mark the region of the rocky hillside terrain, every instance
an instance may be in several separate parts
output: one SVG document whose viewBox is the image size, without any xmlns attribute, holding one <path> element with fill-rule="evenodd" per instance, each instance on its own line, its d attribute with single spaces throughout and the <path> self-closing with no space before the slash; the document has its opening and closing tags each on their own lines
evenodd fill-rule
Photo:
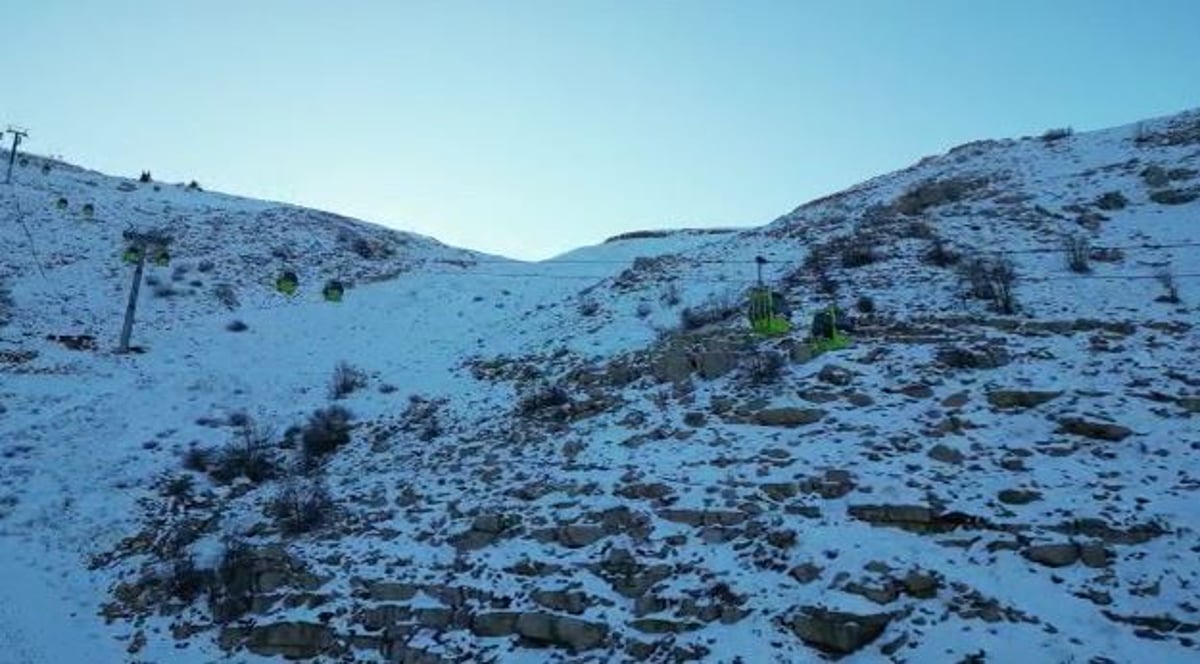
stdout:
<svg viewBox="0 0 1200 664">
<path fill-rule="evenodd" d="M 798 208 L 756 229 L 636 233 L 536 264 L 483 255 L 325 213 L 205 192 L 195 187 L 114 178 L 25 155 L 0 215 L 0 490 L 0 661 L 489 661 L 1185 662 L 1200 656 L 1200 371 L 1200 111 L 1100 131 L 974 142 Z M 149 266 L 133 336 L 139 353 L 114 352 L 133 268 L 120 259 L 128 228 L 171 234 L 170 266 Z M 762 257 L 763 278 L 793 322 L 789 334 L 753 334 L 745 312 Z M 853 325 L 849 347 L 824 352 L 809 339 L 810 316 L 836 303 Z M 322 300 L 319 285 L 332 278 L 351 285 L 341 303 Z M 286 269 L 300 276 L 296 295 L 279 293 L 273 282 Z"/>
</svg>

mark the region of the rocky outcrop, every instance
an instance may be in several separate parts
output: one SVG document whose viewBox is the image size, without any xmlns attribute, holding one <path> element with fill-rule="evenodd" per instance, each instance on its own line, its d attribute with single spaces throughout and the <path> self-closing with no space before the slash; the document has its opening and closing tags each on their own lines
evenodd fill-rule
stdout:
<svg viewBox="0 0 1200 664">
<path fill-rule="evenodd" d="M 888 613 L 863 615 L 851 613 L 832 611 L 819 607 L 804 607 L 789 621 L 789 625 L 795 634 L 806 643 L 826 652 L 838 655 L 847 655 L 858 651 L 876 640 L 886 629 L 892 618 Z"/>
<path fill-rule="evenodd" d="M 601 624 L 543 612 L 527 612 L 519 615 L 515 622 L 515 632 L 522 637 L 540 643 L 567 648 L 576 652 L 585 651 L 599 647 L 605 643 L 608 633 L 608 626 Z"/>
<path fill-rule="evenodd" d="M 240 644 L 255 654 L 265 656 L 281 656 L 287 659 L 308 659 L 318 656 L 335 644 L 334 634 L 329 627 L 321 624 L 304 622 L 283 622 L 249 628 L 226 628 L 222 633 L 220 639 L 222 646 L 229 650 Z"/>
<path fill-rule="evenodd" d="M 1081 418 L 1066 418 L 1059 421 L 1059 431 L 1092 439 L 1114 442 L 1120 442 L 1133 433 L 1129 428 L 1116 424 L 1086 420 Z"/>
<path fill-rule="evenodd" d="M 1008 390 L 997 390 L 987 393 L 987 400 L 992 407 L 999 409 L 1027 409 L 1034 408 L 1050 401 L 1062 395 L 1062 391 L 1030 391 Z"/>
<path fill-rule="evenodd" d="M 752 415 L 753 422 L 762 426 L 783 427 L 790 428 L 814 424 L 822 420 L 826 416 L 826 411 L 819 409 L 811 409 L 791 407 L 761 409 Z"/>
</svg>

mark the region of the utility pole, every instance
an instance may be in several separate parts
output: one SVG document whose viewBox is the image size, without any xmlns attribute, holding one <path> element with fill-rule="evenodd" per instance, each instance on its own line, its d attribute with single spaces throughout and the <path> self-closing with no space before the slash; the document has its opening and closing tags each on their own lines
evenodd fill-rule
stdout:
<svg viewBox="0 0 1200 664">
<path fill-rule="evenodd" d="M 28 131 L 10 126 L 8 130 L 12 135 L 12 146 L 8 166 L 6 180 L 6 184 L 11 184 L 12 172 L 16 153 L 22 139 L 28 136 Z"/>
<path fill-rule="evenodd" d="M 124 236 L 128 244 L 126 255 L 134 254 L 135 268 L 120 338 L 118 352 L 123 353 L 128 353 L 130 349 L 130 340 L 132 332 L 138 298 L 146 261 L 150 251 L 160 252 L 165 255 L 166 249 L 173 239 L 164 233 L 155 231 L 139 232 L 130 230 L 125 232 Z"/>
</svg>

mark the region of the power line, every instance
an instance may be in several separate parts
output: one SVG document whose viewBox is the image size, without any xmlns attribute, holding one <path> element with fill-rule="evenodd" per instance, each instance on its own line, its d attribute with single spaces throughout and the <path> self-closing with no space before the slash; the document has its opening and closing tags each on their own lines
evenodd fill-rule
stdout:
<svg viewBox="0 0 1200 664">
<path fill-rule="evenodd" d="M 547 273 L 496 273 L 465 271 L 461 272 L 443 271 L 425 271 L 418 274 L 427 275 L 538 279 L 603 281 L 612 278 L 613 275 L 558 275 Z M 1163 274 L 1140 274 L 1108 275 L 1061 273 L 1049 273 L 1043 276 L 1023 275 L 1019 279 L 1027 281 L 1044 281 L 1078 279 L 1125 280 L 1163 279 Z M 680 277 L 681 281 L 695 283 L 751 284 L 756 283 L 754 279 L 742 277 L 716 278 L 702 278 Z M 1200 273 L 1171 273 L 1170 277 L 1175 279 L 1192 278 L 1200 278 Z"/>
<path fill-rule="evenodd" d="M 426 262 L 456 265 L 468 264 L 511 265 L 632 265 L 634 260 L 624 259 L 551 259 L 544 261 L 530 262 L 499 259 L 451 259 L 431 258 Z M 1097 246 L 1091 249 L 1101 251 L 1134 251 L 1200 247 L 1200 242 L 1181 242 L 1179 243 L 1149 243 L 1125 245 Z M 979 253 L 997 255 L 1011 255 L 1053 253 L 1060 253 L 1064 250 L 1060 247 L 1033 248 L 1004 250 L 988 250 Z M 689 264 L 705 264 L 756 265 L 757 259 L 701 259 L 693 260 L 682 258 L 680 260 Z M 796 261 L 784 261 L 765 259 L 767 263 L 791 263 Z"/>
</svg>

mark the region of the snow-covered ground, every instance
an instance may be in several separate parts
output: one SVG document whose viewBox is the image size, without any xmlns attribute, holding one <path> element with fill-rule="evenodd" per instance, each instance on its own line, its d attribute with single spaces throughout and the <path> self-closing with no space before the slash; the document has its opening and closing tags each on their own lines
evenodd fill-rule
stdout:
<svg viewBox="0 0 1200 664">
<path fill-rule="evenodd" d="M 1196 295 L 1200 265 L 1200 201 L 1163 203 L 1163 192 L 1200 192 L 1200 118 L 1187 114 L 1050 142 L 1034 139 L 975 143 L 798 209 L 762 227 L 719 233 L 685 231 L 615 240 L 539 263 L 508 261 L 315 211 L 161 184 L 131 182 L 32 157 L 0 195 L 0 283 L 12 290 L 11 321 L 0 334 L 0 662 L 259 661 L 257 654 L 313 654 L 350 661 L 486 661 L 607 660 L 808 661 L 841 654 L 851 661 L 1190 661 L 1198 655 L 1200 385 Z M 940 237 L 948 248 L 1007 256 L 1016 266 L 1018 314 L 1001 316 L 964 296 L 958 271 L 922 259 Z M 128 227 L 172 232 L 172 265 L 148 268 L 133 338 L 143 353 L 114 352 L 132 269 L 119 259 Z M 243 412 L 263 435 L 278 476 L 259 483 L 184 468 L 189 449 L 225 447 L 245 432 Z M 845 308 L 871 297 L 851 348 L 811 358 L 803 349 L 807 314 L 828 303 L 822 273 Z M 759 255 L 767 259 L 763 275 L 791 302 L 796 330 L 785 339 L 756 339 L 739 313 Z M 294 469 L 302 446 L 284 432 L 334 402 L 353 412 L 352 439 L 305 474 Z M 335 507 L 312 533 L 284 534 L 269 506 L 282 486 L 326 486 Z M 729 319 L 679 333 L 682 315 L 727 300 L 738 307 Z M 194 561 L 205 589 L 183 602 L 168 583 L 180 561 Z M 1087 275 L 1066 269 L 1061 242 L 1085 234 L 1094 252 Z M 228 560 L 231 540 L 249 547 L 246 588 L 212 570 Z M 329 380 L 340 361 L 361 370 L 366 384 L 333 402 Z M 325 303 L 318 291 L 328 278 L 353 284 L 342 303 Z M 217 622 L 213 602 L 236 592 L 248 605 Z M 301 292 L 290 298 L 273 289 L 283 269 L 299 273 Z M 876 254 L 861 266 L 844 263 L 845 247 L 865 244 Z M 1173 272 L 1182 302 L 1161 302 L 1163 270 Z M 47 335 L 92 338 L 95 347 L 75 351 Z M 1096 204 L 1108 192 L 1121 192 L 1122 206 Z"/>
</svg>

